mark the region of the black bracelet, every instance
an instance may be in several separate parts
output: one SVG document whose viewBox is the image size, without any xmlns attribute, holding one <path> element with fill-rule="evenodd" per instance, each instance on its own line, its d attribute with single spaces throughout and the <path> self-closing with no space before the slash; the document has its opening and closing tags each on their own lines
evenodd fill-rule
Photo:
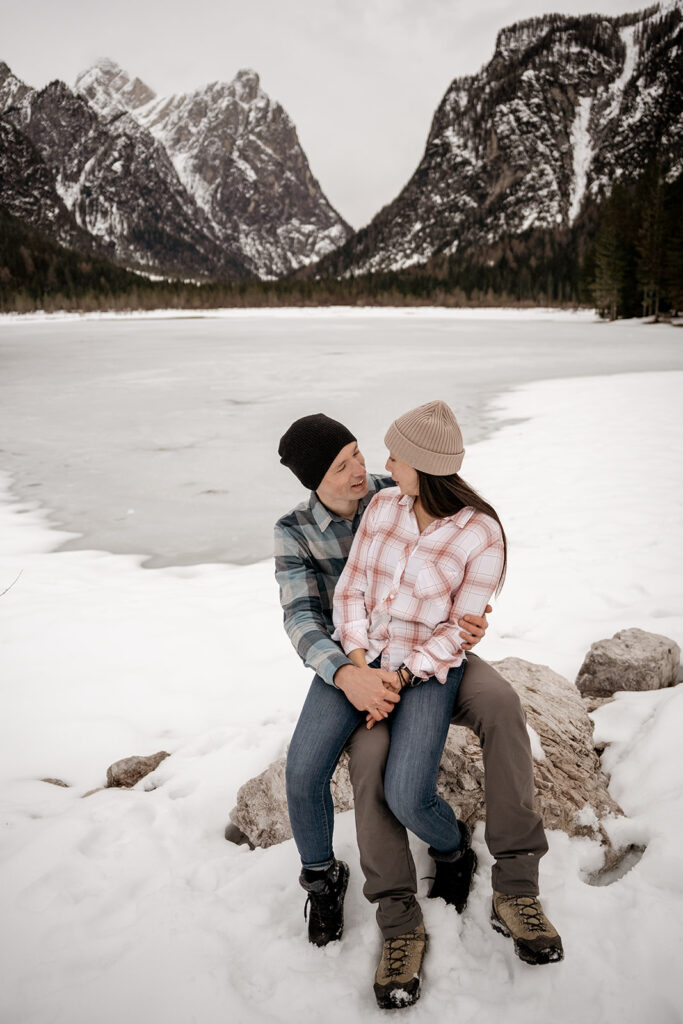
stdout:
<svg viewBox="0 0 683 1024">
<path fill-rule="evenodd" d="M 401 665 L 397 671 L 405 687 L 409 688 L 413 688 L 421 684 L 424 680 L 410 671 L 410 670 L 405 664 Z"/>
</svg>

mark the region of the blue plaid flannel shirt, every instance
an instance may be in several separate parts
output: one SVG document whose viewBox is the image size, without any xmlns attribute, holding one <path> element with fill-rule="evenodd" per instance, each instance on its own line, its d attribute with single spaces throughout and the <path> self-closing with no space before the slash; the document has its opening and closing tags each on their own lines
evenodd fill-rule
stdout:
<svg viewBox="0 0 683 1024">
<path fill-rule="evenodd" d="M 333 632 L 332 607 L 334 590 L 348 557 L 354 536 L 364 513 L 373 496 L 382 488 L 395 486 L 390 477 L 368 474 L 369 493 L 359 502 L 356 514 L 351 521 L 330 512 L 313 491 L 308 502 L 302 503 L 276 522 L 274 533 L 275 573 L 280 590 L 280 599 L 284 614 L 284 627 L 295 649 L 305 664 L 332 686 L 334 674 L 342 666 L 351 663 L 337 643 L 330 638 Z"/>
</svg>

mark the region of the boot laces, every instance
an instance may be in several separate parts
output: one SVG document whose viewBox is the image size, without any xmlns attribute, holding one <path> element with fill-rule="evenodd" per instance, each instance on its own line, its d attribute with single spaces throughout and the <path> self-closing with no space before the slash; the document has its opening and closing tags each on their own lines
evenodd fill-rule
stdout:
<svg viewBox="0 0 683 1024">
<path fill-rule="evenodd" d="M 334 892 L 321 894 L 308 894 L 304 907 L 304 920 L 308 921 L 308 911 L 310 905 L 310 913 L 311 919 L 323 928 L 330 924 L 334 924 L 334 919 L 338 909 L 338 897 Z"/>
<path fill-rule="evenodd" d="M 414 930 L 384 941 L 385 943 L 384 957 L 387 965 L 386 974 L 389 979 L 400 975 L 409 958 L 410 948 L 411 942 L 417 938 L 417 934 Z"/>
<path fill-rule="evenodd" d="M 536 898 L 531 896 L 517 896 L 509 902 L 517 909 L 526 927 L 533 932 L 541 932 L 545 930 L 545 924 L 543 912 L 540 904 Z"/>
</svg>

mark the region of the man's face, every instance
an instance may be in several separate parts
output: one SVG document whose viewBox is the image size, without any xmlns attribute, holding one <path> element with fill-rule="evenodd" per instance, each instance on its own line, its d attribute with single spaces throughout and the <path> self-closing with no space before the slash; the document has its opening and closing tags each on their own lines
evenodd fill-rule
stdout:
<svg viewBox="0 0 683 1024">
<path fill-rule="evenodd" d="M 352 502 L 365 496 L 368 492 L 365 462 L 356 442 L 352 441 L 342 449 L 331 465 L 317 489 L 318 495 L 323 503 L 330 508 L 345 502 Z"/>
</svg>

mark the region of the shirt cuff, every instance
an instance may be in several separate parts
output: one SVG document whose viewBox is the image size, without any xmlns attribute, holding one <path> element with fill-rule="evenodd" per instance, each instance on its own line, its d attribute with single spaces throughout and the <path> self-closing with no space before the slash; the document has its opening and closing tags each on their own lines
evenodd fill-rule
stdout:
<svg viewBox="0 0 683 1024">
<path fill-rule="evenodd" d="M 418 649 L 416 649 L 404 659 L 404 663 L 409 670 L 415 675 L 419 676 L 421 679 L 426 680 L 434 674 L 434 667 L 431 659 Z"/>
<path fill-rule="evenodd" d="M 449 670 L 455 666 L 434 659 L 418 647 L 406 658 L 404 662 L 411 672 L 424 680 L 434 677 L 441 683 L 445 684 Z"/>
<path fill-rule="evenodd" d="M 353 663 L 340 651 L 332 652 L 325 655 L 324 659 L 317 668 L 317 674 L 329 685 L 334 686 L 334 676 L 338 669 L 346 665 L 350 665 Z"/>
</svg>

